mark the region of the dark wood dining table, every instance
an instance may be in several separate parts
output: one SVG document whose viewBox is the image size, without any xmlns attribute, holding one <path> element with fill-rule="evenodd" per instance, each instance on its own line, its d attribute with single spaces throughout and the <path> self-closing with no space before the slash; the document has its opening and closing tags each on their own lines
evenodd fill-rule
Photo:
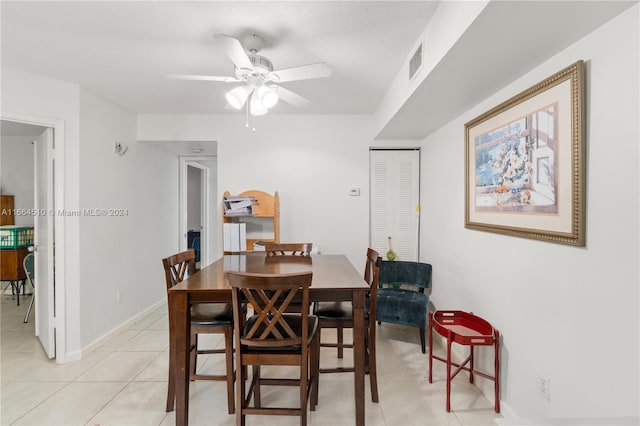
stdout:
<svg viewBox="0 0 640 426">
<path fill-rule="evenodd" d="M 309 261 L 289 260 L 274 260 L 263 253 L 249 253 L 237 255 L 226 255 L 216 261 L 169 290 L 168 302 L 169 308 L 170 357 L 174 360 L 174 377 L 176 385 L 175 404 L 176 426 L 187 426 L 189 413 L 189 388 L 190 308 L 192 304 L 212 302 L 231 302 L 231 290 L 227 278 L 227 271 L 238 271 L 273 274 L 284 274 L 311 271 L 313 276 L 310 292 L 310 301 L 351 301 L 353 305 L 354 331 L 354 377 L 355 425 L 365 426 L 365 415 L 364 402 L 365 350 L 364 346 L 365 326 L 364 316 L 368 286 L 361 275 L 344 255 L 313 255 Z"/>
</svg>

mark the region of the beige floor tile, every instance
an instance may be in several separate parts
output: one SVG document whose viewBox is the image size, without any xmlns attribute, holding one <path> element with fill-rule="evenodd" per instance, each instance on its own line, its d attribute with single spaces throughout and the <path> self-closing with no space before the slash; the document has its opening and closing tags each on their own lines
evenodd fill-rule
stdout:
<svg viewBox="0 0 640 426">
<path fill-rule="evenodd" d="M 389 426 L 459 425 L 460 424 L 455 414 L 446 412 L 444 405 L 444 398 L 439 388 L 426 382 L 410 381 L 386 381 L 380 383 L 380 402 L 386 423 Z"/>
<path fill-rule="evenodd" d="M 352 374 L 344 374 L 352 378 L 347 381 L 337 381 L 325 380 L 325 377 L 333 376 L 333 374 L 321 375 L 319 386 L 319 401 L 315 411 L 311 413 L 311 425 L 334 426 L 342 426 L 353 425 L 355 421 L 354 386 Z M 385 425 L 385 422 L 381 405 L 371 401 L 370 385 L 368 378 L 365 381 L 365 413 L 366 425 L 373 426 Z"/>
<path fill-rule="evenodd" d="M 108 352 L 93 352 L 78 361 L 65 364 L 57 364 L 54 359 L 48 360 L 44 362 L 38 362 L 21 376 L 17 381 L 46 382 L 69 382 L 74 380 L 108 356 Z"/>
<path fill-rule="evenodd" d="M 41 349 L 34 352 L 6 352 L 1 354 L 0 359 L 1 359 L 0 380 L 3 386 L 14 381 L 19 380 L 31 371 L 42 366 L 50 362 L 43 350 Z M 2 344 L 6 344 L 8 342 L 3 340 Z M 36 340 L 35 336 L 30 338 Z"/>
<path fill-rule="evenodd" d="M 32 334 L 31 332 L 25 333 L 25 331 L 17 329 L 11 329 L 9 330 L 4 330 L 0 331 L 0 339 L 3 343 L 0 350 L 3 354 L 9 352 L 34 352 L 42 349 L 39 339 L 35 338 L 35 333 Z"/>
<path fill-rule="evenodd" d="M 149 329 L 168 330 L 169 326 L 168 317 L 169 316 L 165 315 L 148 326 L 147 329 Z"/>
<path fill-rule="evenodd" d="M 131 382 L 120 392 L 87 423 L 90 424 L 98 424 L 101 426 L 108 426 L 112 425 L 123 426 L 158 425 L 163 421 L 167 414 L 164 410 L 165 409 L 167 388 L 166 383 L 152 382 Z"/>
<path fill-rule="evenodd" d="M 16 382 L 3 387 L 0 405 L 1 418 L 0 423 L 3 425 L 10 425 L 54 394 L 68 383 L 44 383 Z"/>
<path fill-rule="evenodd" d="M 132 380 L 136 382 L 167 382 L 168 378 L 169 358 L 169 353 L 165 351 L 160 353 Z"/>
<path fill-rule="evenodd" d="M 35 426 L 45 425 L 68 426 L 83 425 L 88 421 L 126 386 L 126 382 L 110 382 L 108 383 L 70 383 L 17 421 L 14 425 Z"/>
<path fill-rule="evenodd" d="M 121 346 L 130 340 L 141 332 L 141 330 L 124 330 L 107 340 L 106 342 L 96 349 L 96 351 L 112 351 L 117 350 Z"/>
<path fill-rule="evenodd" d="M 141 330 L 147 328 L 163 317 L 167 315 L 167 309 L 165 306 L 164 310 L 160 309 L 156 309 L 145 316 L 133 324 L 128 327 L 128 329 L 133 330 Z"/>
<path fill-rule="evenodd" d="M 190 383 L 189 416 L 189 426 L 230 426 L 234 425 L 235 417 L 228 414 L 226 392 L 226 383 L 217 381 L 198 381 Z M 166 426 L 170 426 L 175 425 L 175 412 L 169 412 L 161 425 Z M 250 422 L 249 425 L 256 424 Z"/>
<path fill-rule="evenodd" d="M 158 351 L 162 351 L 168 348 L 169 344 L 169 337 L 168 330 L 142 330 L 140 333 L 130 339 L 122 345 L 118 347 L 117 351 L 138 351 L 143 352 Z"/>
<path fill-rule="evenodd" d="M 107 382 L 114 381 L 118 382 L 122 381 L 127 382 L 132 380 L 153 361 L 153 359 L 158 356 L 157 352 L 113 352 L 76 379 L 79 382 Z"/>
</svg>

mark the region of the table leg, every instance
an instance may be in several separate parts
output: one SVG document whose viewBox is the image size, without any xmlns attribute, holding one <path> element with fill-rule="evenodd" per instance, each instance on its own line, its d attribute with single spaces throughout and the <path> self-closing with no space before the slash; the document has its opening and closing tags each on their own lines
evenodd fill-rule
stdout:
<svg viewBox="0 0 640 426">
<path fill-rule="evenodd" d="M 176 426 L 188 426 L 189 398 L 189 374 L 190 322 L 189 308 L 187 294 L 180 292 L 169 292 L 170 322 L 173 326 L 170 330 L 170 356 L 173 359 L 175 388 L 175 404 Z"/>
<path fill-rule="evenodd" d="M 433 313 L 429 311 L 429 378 L 428 376 L 429 383 L 432 383 L 432 377 L 433 355 Z"/>
<path fill-rule="evenodd" d="M 469 382 L 472 383 L 474 382 L 474 346 L 472 345 L 470 345 L 470 365 L 469 378 Z"/>
<path fill-rule="evenodd" d="M 447 337 L 447 350 L 446 373 L 446 411 L 450 413 L 450 404 L 451 382 L 451 355 L 452 337 L 450 331 Z"/>
<path fill-rule="evenodd" d="M 495 378 L 494 376 L 495 408 L 495 412 L 500 414 L 500 409 L 499 386 L 499 346 L 500 334 L 498 330 L 495 330 L 495 340 L 494 345 L 495 353 L 494 364 L 495 372 L 494 370 Z"/>
<path fill-rule="evenodd" d="M 366 331 L 364 316 L 364 311 L 366 304 L 365 298 L 366 298 L 365 292 L 361 291 L 353 291 L 353 304 L 354 334 L 353 332 L 354 346 L 353 350 L 354 358 L 354 381 L 355 387 L 354 392 L 355 396 L 356 426 L 365 426 L 365 411 L 364 404 L 365 382 L 364 378 L 365 372 L 365 343 L 364 338 Z"/>
</svg>

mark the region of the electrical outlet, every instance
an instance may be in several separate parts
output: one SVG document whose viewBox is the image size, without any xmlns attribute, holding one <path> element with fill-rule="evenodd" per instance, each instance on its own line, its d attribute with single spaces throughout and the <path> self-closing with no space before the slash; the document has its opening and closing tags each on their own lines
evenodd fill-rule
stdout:
<svg viewBox="0 0 640 426">
<path fill-rule="evenodd" d="M 550 381 L 549 377 L 541 373 L 538 373 L 538 392 L 540 396 L 541 396 L 548 401 L 550 400 Z"/>
<path fill-rule="evenodd" d="M 116 296 L 116 300 L 117 302 L 121 302 L 122 301 L 121 292 L 119 291 L 117 291 Z"/>
</svg>

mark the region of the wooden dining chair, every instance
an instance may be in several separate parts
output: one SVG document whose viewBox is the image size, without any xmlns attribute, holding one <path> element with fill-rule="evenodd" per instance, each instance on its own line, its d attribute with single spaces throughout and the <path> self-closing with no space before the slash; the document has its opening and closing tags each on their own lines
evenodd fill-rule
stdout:
<svg viewBox="0 0 640 426">
<path fill-rule="evenodd" d="M 290 274 L 262 274 L 239 272 L 228 272 L 227 276 L 232 292 L 234 319 L 236 326 L 234 330 L 236 343 L 236 364 L 243 373 L 248 365 L 252 366 L 252 377 L 247 391 L 245 377 L 236 381 L 236 426 L 245 425 L 245 415 L 277 415 L 300 416 L 300 425 L 307 425 L 307 405 L 313 412 L 317 403 L 317 389 L 319 358 L 319 347 L 318 318 L 309 314 L 309 289 L 312 279 L 312 272 Z M 261 399 L 261 386 L 283 386 L 281 385 L 299 386 L 300 394 L 299 408 L 263 406 Z M 297 379 L 264 377 L 261 369 L 263 365 L 268 366 L 279 365 L 298 366 L 300 375 Z M 302 309 L 297 313 L 287 313 L 287 307 L 298 294 L 302 295 Z M 242 312 L 243 302 L 253 308 L 254 314 L 248 318 Z M 252 398 L 254 405 L 249 405 Z"/>
<path fill-rule="evenodd" d="M 376 361 L 376 329 L 375 325 L 376 313 L 376 303 L 378 287 L 379 271 L 382 259 L 376 250 L 368 248 L 367 253 L 364 277 L 370 288 L 367 300 L 367 309 L 365 313 L 365 323 L 367 330 L 365 337 L 365 368 L 370 377 L 372 401 L 378 402 L 377 374 Z M 344 302 L 315 302 L 313 312 L 320 320 L 320 330 L 329 328 L 336 329 L 337 337 L 336 343 L 321 342 L 320 346 L 337 348 L 339 358 L 343 358 L 344 348 L 353 348 L 353 343 L 344 343 L 344 329 L 354 327 L 352 303 Z M 335 368 L 319 368 L 320 373 L 353 372 L 354 367 L 337 367 Z"/>
<path fill-rule="evenodd" d="M 213 380 L 226 381 L 229 414 L 235 413 L 234 398 L 233 332 L 233 310 L 231 304 L 223 303 L 202 303 L 193 305 L 191 309 L 190 364 L 191 370 L 189 374 L 189 380 Z M 162 260 L 165 272 L 167 290 L 183 281 L 187 277 L 195 273 L 195 253 L 193 249 L 188 250 L 168 257 Z M 226 373 L 219 375 L 207 375 L 197 373 L 197 354 L 219 354 L 224 352 L 226 360 Z M 198 334 L 224 334 L 224 349 L 198 349 L 198 338 Z M 168 382 L 168 388 L 166 412 L 174 410 L 175 395 L 174 360 L 170 358 Z"/>
<path fill-rule="evenodd" d="M 267 257 L 278 256 L 302 256 L 309 257 L 312 249 L 312 243 L 282 243 L 266 242 L 265 245 L 265 250 Z"/>
</svg>

